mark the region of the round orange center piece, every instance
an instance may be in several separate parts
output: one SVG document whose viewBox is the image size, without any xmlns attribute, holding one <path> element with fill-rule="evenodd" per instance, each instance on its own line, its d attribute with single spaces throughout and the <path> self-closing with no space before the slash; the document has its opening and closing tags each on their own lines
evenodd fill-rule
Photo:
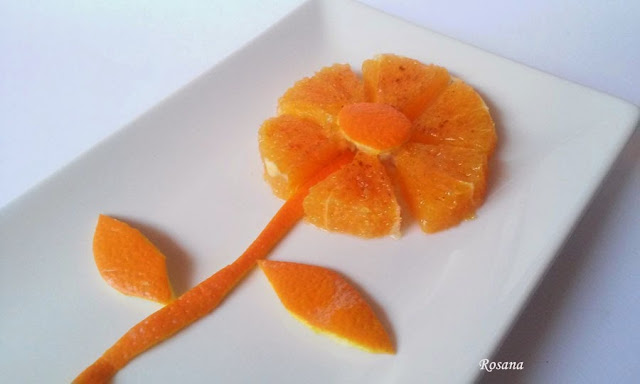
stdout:
<svg viewBox="0 0 640 384">
<path fill-rule="evenodd" d="M 346 106 L 342 108 L 338 115 L 338 125 L 347 139 L 352 142 L 360 149 L 367 152 L 375 154 L 397 148 L 407 141 L 411 133 L 411 122 L 405 115 L 390 105 L 379 103 L 354 103 Z"/>
</svg>

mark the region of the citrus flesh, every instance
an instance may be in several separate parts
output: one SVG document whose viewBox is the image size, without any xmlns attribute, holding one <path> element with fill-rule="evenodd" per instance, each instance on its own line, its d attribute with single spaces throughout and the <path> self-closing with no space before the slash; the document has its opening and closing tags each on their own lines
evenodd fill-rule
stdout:
<svg viewBox="0 0 640 384">
<path fill-rule="evenodd" d="M 100 215 L 94 234 L 93 245 L 94 260 L 103 279 L 112 287 L 124 294 L 143 298 L 165 304 L 171 301 L 174 296 L 171 288 L 167 271 L 165 256 L 138 230 L 123 222 L 105 215 Z"/>
<path fill-rule="evenodd" d="M 489 112 L 488 108 L 478 93 L 470 86 L 458 79 L 454 79 L 439 97 L 414 121 L 413 134 L 411 140 L 428 144 L 444 144 L 476 149 L 489 155 L 493 152 L 497 139 L 494 123 Z"/>
<path fill-rule="evenodd" d="M 308 326 L 319 332 L 330 334 L 368 351 L 378 353 L 395 353 L 395 348 L 386 330 L 370 306 L 358 291 L 339 274 L 329 269 L 317 266 L 288 262 L 261 260 L 259 264 L 282 303 L 289 312 Z"/>
<path fill-rule="evenodd" d="M 403 156 L 408 152 L 419 161 L 423 167 L 437 170 L 463 182 L 467 182 L 473 184 L 473 207 L 475 208 L 481 205 L 484 199 L 486 191 L 486 185 L 488 174 L 488 159 L 486 154 L 474 149 L 444 145 L 432 145 L 417 143 L 408 143 L 398 155 Z M 411 166 L 401 158 L 399 162 L 405 167 Z"/>
<path fill-rule="evenodd" d="M 449 84 L 450 76 L 445 68 L 433 65 L 426 65 L 416 60 L 391 54 L 384 54 L 363 62 L 362 67 L 366 101 L 389 104 L 404 114 L 409 120 L 413 120 L 425 110 Z"/>
<path fill-rule="evenodd" d="M 406 116 L 390 105 L 379 103 L 356 103 L 344 106 L 338 115 L 338 125 L 345 138 L 355 144 L 357 148 L 369 153 L 376 154 L 389 151 L 397 148 L 406 142 L 409 138 L 411 134 L 411 123 Z"/>
<path fill-rule="evenodd" d="M 353 103 L 364 101 L 363 85 L 362 81 L 351 69 L 349 65 L 343 64 L 336 64 L 329 67 L 325 67 L 312 76 L 298 81 L 278 100 L 278 115 L 292 115 L 311 120 L 326 129 L 328 136 L 335 132 L 337 115 L 344 106 Z"/>
<path fill-rule="evenodd" d="M 418 221 L 424 231 L 430 233 L 440 231 L 459 224 L 462 220 L 472 218 L 476 209 L 484 197 L 486 174 L 486 158 L 471 151 L 464 153 L 458 150 L 445 147 L 437 147 L 418 144 L 411 144 L 402 148 L 395 158 L 396 174 L 403 196 L 413 215 Z"/>
<path fill-rule="evenodd" d="M 392 182 L 384 167 L 377 157 L 363 152 L 358 152 L 350 163 L 311 188 L 303 203 L 306 220 L 319 227 L 332 231 L 351 234 L 367 238 L 384 236 L 388 235 L 399 236 L 401 218 L 399 205 L 394 194 Z"/>
<path fill-rule="evenodd" d="M 259 147 L 264 167 L 264 177 L 271 187 L 275 195 L 283 199 L 287 199 L 309 178 L 333 159 L 340 155 L 346 149 L 341 143 L 329 139 L 323 132 L 322 128 L 317 124 L 311 121 L 288 115 L 282 115 L 265 121 L 259 131 Z"/>
</svg>

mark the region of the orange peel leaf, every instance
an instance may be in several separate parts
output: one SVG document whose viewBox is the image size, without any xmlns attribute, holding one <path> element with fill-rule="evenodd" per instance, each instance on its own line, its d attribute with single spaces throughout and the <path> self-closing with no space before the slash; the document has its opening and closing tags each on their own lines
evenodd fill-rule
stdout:
<svg viewBox="0 0 640 384">
<path fill-rule="evenodd" d="M 261 260 L 259 265 L 286 309 L 296 318 L 316 331 L 335 336 L 369 352 L 395 354 L 395 348 L 389 335 L 371 307 L 358 291 L 339 274 L 329 269 L 317 266 L 288 262 Z"/>
<path fill-rule="evenodd" d="M 110 286 L 124 294 L 143 298 L 165 304 L 173 300 L 174 296 L 171 288 L 167 271 L 165 256 L 138 230 L 123 222 L 105 215 L 100 214 L 94 235 L 93 244 L 94 261 L 102 277 Z"/>
</svg>

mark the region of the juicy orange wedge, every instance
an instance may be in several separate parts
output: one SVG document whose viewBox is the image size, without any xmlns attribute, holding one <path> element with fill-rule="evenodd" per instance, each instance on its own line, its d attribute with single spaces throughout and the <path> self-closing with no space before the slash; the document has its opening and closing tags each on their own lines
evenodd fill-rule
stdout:
<svg viewBox="0 0 640 384">
<path fill-rule="evenodd" d="M 414 59 L 391 54 L 385 54 L 366 61 L 362 64 L 366 100 L 372 102 L 383 103 L 391 105 L 408 117 L 412 121 L 422 113 L 440 94 L 448 85 L 450 81 L 449 73 L 445 68 L 434 65 L 426 65 Z"/>
<path fill-rule="evenodd" d="M 394 194 L 392 181 L 387 174 L 385 168 L 377 157 L 363 152 L 358 152 L 351 162 L 310 189 L 309 195 L 304 200 L 305 217 L 310 223 L 335 232 L 348 233 L 367 238 L 389 235 L 400 236 L 401 213 L 399 205 Z"/>
<path fill-rule="evenodd" d="M 470 86 L 459 79 L 454 79 L 444 90 L 440 96 L 417 118 L 414 124 L 413 135 L 411 141 L 429 144 L 470 148 L 485 154 L 491 155 L 495 147 L 497 139 L 494 123 L 489 113 L 489 109 L 478 93 Z"/>
<path fill-rule="evenodd" d="M 167 271 L 165 256 L 139 231 L 123 222 L 105 215 L 100 215 L 93 239 L 93 250 L 95 263 L 103 279 L 111 286 L 120 292 L 127 295 L 140 297 L 165 304 L 171 301 L 174 296 L 171 288 Z"/>
<path fill-rule="evenodd" d="M 321 127 L 312 121 L 288 115 L 281 115 L 264 122 L 259 131 L 259 148 L 263 158 L 264 168 L 264 176 L 268 183 L 272 186 L 274 194 L 283 199 L 288 199 L 308 179 L 333 159 L 343 153 L 345 148 L 338 143 L 326 137 Z"/>
<path fill-rule="evenodd" d="M 403 148 L 396 157 L 397 178 L 407 204 L 423 230 L 428 233 L 435 232 L 448 228 L 469 217 L 482 202 L 484 198 L 487 168 L 487 162 L 486 155 L 464 148 L 430 146 L 417 143 L 412 143 Z"/>
<path fill-rule="evenodd" d="M 291 115 L 312 121 L 322 127 L 327 135 L 331 136 L 336 129 L 336 116 L 343 106 L 354 103 L 363 101 L 363 83 L 347 64 L 336 64 L 319 70 L 314 76 L 305 78 L 296 82 L 278 101 L 278 115 Z"/>
<path fill-rule="evenodd" d="M 329 269 L 317 266 L 288 262 L 261 260 L 259 266 L 265 274 L 285 308 L 295 317 L 316 331 L 332 335 L 370 352 L 395 354 L 395 348 L 386 330 L 370 306 L 356 289 L 337 273 Z"/>
</svg>

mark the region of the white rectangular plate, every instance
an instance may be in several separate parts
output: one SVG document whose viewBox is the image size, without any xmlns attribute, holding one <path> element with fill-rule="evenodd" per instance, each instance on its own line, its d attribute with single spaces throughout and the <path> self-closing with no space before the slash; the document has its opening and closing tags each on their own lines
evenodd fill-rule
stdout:
<svg viewBox="0 0 640 384">
<path fill-rule="evenodd" d="M 69 382 L 133 325 L 159 307 L 155 304 L 117 294 L 102 281 L 93 263 L 91 243 L 98 213 L 121 217 L 141 229 L 166 254 L 176 293 L 182 293 L 238 256 L 281 205 L 263 181 L 256 136 L 261 122 L 275 113 L 276 99 L 296 80 L 332 63 L 347 62 L 357 69 L 363 60 L 387 51 L 442 65 L 477 89 L 487 101 L 496 120 L 499 137 L 487 202 L 477 213 L 477 219 L 436 235 L 425 235 L 414 224 L 401 239 L 367 240 L 327 233 L 306 224 L 298 226 L 273 253 L 271 258 L 329 266 L 356 282 L 374 302 L 391 329 L 399 352 L 394 356 L 368 354 L 313 333 L 286 313 L 262 274 L 251 272 L 216 312 L 138 358 L 119 373 L 116 382 L 282 382 L 286 383 L 379 382 L 459 382 L 472 380 L 479 371 L 478 361 L 490 356 L 585 207 L 638 121 L 638 109 L 630 104 L 519 65 L 401 21 L 356 3 L 329 0 L 308 2 L 243 49 L 0 212 L 0 308 L 0 370 L 4 382 Z"/>
</svg>

